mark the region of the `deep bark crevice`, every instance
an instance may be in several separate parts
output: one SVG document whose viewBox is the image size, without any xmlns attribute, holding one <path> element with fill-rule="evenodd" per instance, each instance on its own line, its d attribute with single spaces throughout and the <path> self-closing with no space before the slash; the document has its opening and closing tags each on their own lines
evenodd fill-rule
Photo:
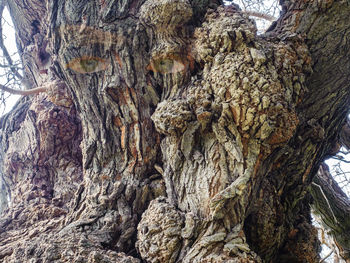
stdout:
<svg viewBox="0 0 350 263">
<path fill-rule="evenodd" d="M 347 125 L 343 126 L 350 101 L 348 74 L 350 70 L 348 49 L 344 37 L 350 33 L 347 23 L 350 8 L 344 1 L 282 1 L 283 14 L 264 36 L 257 36 L 254 22 L 236 6 L 224 7 L 216 0 L 106 1 L 69 0 L 65 1 L 9 0 L 9 8 L 15 22 L 20 50 L 28 79 L 34 85 L 48 84 L 46 93 L 24 99 L 12 112 L 1 119 L 1 167 L 0 189 L 4 189 L 0 201 L 4 207 L 10 194 L 11 202 L 1 218 L 0 259 L 9 262 L 36 260 L 54 262 L 243 262 L 318 262 L 319 242 L 310 218 L 310 185 L 320 185 L 333 206 L 333 196 L 339 189 L 327 189 L 316 173 L 321 162 L 338 148 L 338 137 L 341 144 L 347 146 Z M 312 186 L 315 204 L 333 228 L 343 250 L 347 251 L 347 242 L 332 220 L 318 192 Z M 51 57 L 43 75 L 43 63 L 48 53 Z M 335 216 L 343 216 L 345 210 L 339 209 Z M 334 204 L 336 208 L 340 197 L 336 194 Z"/>
</svg>

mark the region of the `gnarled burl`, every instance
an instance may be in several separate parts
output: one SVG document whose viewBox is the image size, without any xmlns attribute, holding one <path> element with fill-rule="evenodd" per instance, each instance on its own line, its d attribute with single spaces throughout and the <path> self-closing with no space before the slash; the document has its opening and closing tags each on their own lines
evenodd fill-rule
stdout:
<svg viewBox="0 0 350 263">
<path fill-rule="evenodd" d="M 51 82 L 47 93 L 23 99 L 1 122 L 1 180 L 0 259 L 4 262 L 265 262 L 319 262 L 319 244 L 315 230 L 311 224 L 308 187 L 321 162 L 332 150 L 346 116 L 350 99 L 348 79 L 350 67 L 346 37 L 350 33 L 347 24 L 350 7 L 344 1 L 282 1 L 283 14 L 264 35 L 257 36 L 255 23 L 235 5 L 225 7 L 218 1 L 187 0 L 103 1 L 74 0 L 38 1 L 9 0 L 8 5 L 14 20 L 28 80 L 40 88 Z M 44 49 L 36 45 L 43 45 L 51 57 L 46 74 L 42 74 L 31 51 Z"/>
</svg>

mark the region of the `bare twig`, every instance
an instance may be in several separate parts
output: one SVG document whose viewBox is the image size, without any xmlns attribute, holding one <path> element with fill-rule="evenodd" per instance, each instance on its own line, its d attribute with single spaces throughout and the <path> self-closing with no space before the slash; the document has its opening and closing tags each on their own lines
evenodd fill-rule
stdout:
<svg viewBox="0 0 350 263">
<path fill-rule="evenodd" d="M 247 11 L 243 11 L 249 16 L 252 16 L 264 19 L 272 22 L 278 19 L 276 18 L 275 17 L 264 13 L 253 11 L 245 10 Z"/>
<path fill-rule="evenodd" d="M 326 259 L 333 254 L 333 251 L 330 252 L 330 253 L 323 258 L 320 262 L 320 263 L 325 262 Z"/>
<path fill-rule="evenodd" d="M 44 92 L 48 89 L 45 87 L 39 87 L 34 89 L 24 90 L 20 90 L 9 88 L 5 86 L 0 84 L 0 90 L 2 90 L 11 93 L 11 94 L 20 95 L 26 96 L 36 94 L 43 92 Z"/>
<path fill-rule="evenodd" d="M 312 181 L 312 185 L 313 185 L 319 188 L 319 190 L 322 195 L 324 199 L 327 204 L 328 208 L 332 215 L 334 220 L 334 222 L 338 223 L 337 219 L 332 209 L 328 199 L 325 194 L 321 186 L 313 182 Z"/>
<path fill-rule="evenodd" d="M 2 49 L 3 55 L 5 58 L 8 64 L 7 68 L 9 68 L 12 73 L 21 83 L 26 89 L 30 89 L 30 87 L 28 83 L 22 75 L 18 72 L 19 67 L 13 63 L 13 61 L 4 43 L 2 23 L 0 23 L 0 48 Z M 0 21 L 2 21 L 3 13 L 4 9 L 6 5 L 6 1 L 4 0 L 0 0 Z M 2 67 L 4 66 L 6 65 L 2 65 Z"/>
<path fill-rule="evenodd" d="M 350 161 L 344 159 L 344 157 L 336 155 L 336 156 L 329 157 L 332 159 L 338 160 L 345 163 L 350 163 Z"/>
<path fill-rule="evenodd" d="M 25 96 L 35 94 L 46 91 L 48 89 L 45 87 L 41 87 L 34 89 L 30 89 L 30 86 L 26 80 L 18 70 L 22 70 L 21 63 L 16 62 L 15 64 L 13 60 L 4 43 L 4 39 L 2 23 L 3 19 L 3 14 L 6 4 L 6 0 L 0 0 L 0 48 L 2 51 L 3 55 L 2 59 L 2 63 L 0 63 L 0 68 L 8 69 L 0 76 L 7 79 L 5 84 L 0 84 L 0 90 L 10 93 L 10 94 L 23 95 Z M 20 83 L 27 89 L 25 90 L 14 89 L 7 86 L 8 84 L 13 83 Z M 1 96 L 2 105 L 5 103 L 5 98 L 3 94 Z"/>
</svg>

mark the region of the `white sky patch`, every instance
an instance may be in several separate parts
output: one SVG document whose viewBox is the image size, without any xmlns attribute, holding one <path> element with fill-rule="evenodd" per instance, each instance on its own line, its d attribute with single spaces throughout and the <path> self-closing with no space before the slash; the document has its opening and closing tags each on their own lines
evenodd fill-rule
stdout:
<svg viewBox="0 0 350 263">
<path fill-rule="evenodd" d="M 277 19 L 280 15 L 280 6 L 277 0 L 263 0 L 265 1 L 257 0 L 234 0 L 232 1 L 224 1 L 225 5 L 231 5 L 229 4 L 233 3 L 237 4 L 240 7 L 242 11 L 252 11 L 257 12 L 261 14 L 265 14 L 276 18 Z M 249 16 L 254 19 L 256 23 L 258 31 L 258 34 L 262 34 L 268 29 L 272 22 L 265 19 L 254 16 Z"/>
<path fill-rule="evenodd" d="M 340 152 L 336 157 L 326 160 L 326 164 L 329 166 L 331 174 L 341 188 L 348 197 L 349 199 L 350 193 L 350 157 L 346 150 L 347 149 L 341 148 Z"/>
<path fill-rule="evenodd" d="M 13 24 L 11 17 L 7 8 L 5 8 L 3 14 L 3 18 L 1 22 L 2 23 L 4 43 L 6 47 L 14 62 L 15 63 L 20 61 L 20 58 L 17 49 L 15 37 L 15 32 Z M 7 93 L 3 93 L 2 99 L 0 95 L 0 116 L 10 111 L 21 96 L 19 95 L 14 95 Z M 8 84 L 8 79 L 6 76 L 6 71 L 0 67 L 0 83 L 4 85 L 8 86 L 12 88 L 16 88 L 11 80 Z M 7 64 L 4 58 L 1 58 L 0 61 L 1 64 Z"/>
</svg>

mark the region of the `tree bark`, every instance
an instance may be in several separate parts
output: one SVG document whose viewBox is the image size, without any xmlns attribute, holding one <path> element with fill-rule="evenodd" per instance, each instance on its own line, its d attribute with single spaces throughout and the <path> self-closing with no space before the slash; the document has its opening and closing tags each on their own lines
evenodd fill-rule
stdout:
<svg viewBox="0 0 350 263">
<path fill-rule="evenodd" d="M 330 233 L 334 238 L 336 242 L 335 243 L 339 249 L 340 254 L 348 263 L 350 260 L 350 242 L 348 237 L 350 232 L 350 222 L 348 217 L 350 210 L 350 203 L 348 198 L 345 194 L 339 187 L 336 182 L 332 177 L 327 166 L 326 165 L 322 165 L 315 177 L 311 189 L 312 194 L 314 198 L 313 206 L 314 208 L 315 214 L 320 215 L 323 222 L 327 228 L 331 230 Z"/>
<path fill-rule="evenodd" d="M 319 243 L 316 230 L 311 224 L 309 187 L 323 159 L 334 151 L 349 105 L 349 52 L 347 46 L 349 6 L 346 1 L 282 1 L 283 13 L 265 35 L 257 36 L 255 23 L 235 5 L 225 7 L 218 1 L 191 0 L 129 1 L 103 0 L 99 1 L 75 0 L 38 1 L 7 0 L 14 21 L 27 78 L 33 87 L 47 85 L 47 93 L 22 99 L 11 113 L 1 119 L 1 177 L 0 184 L 3 213 L 0 220 L 0 260 L 7 262 L 319 262 Z"/>
</svg>

